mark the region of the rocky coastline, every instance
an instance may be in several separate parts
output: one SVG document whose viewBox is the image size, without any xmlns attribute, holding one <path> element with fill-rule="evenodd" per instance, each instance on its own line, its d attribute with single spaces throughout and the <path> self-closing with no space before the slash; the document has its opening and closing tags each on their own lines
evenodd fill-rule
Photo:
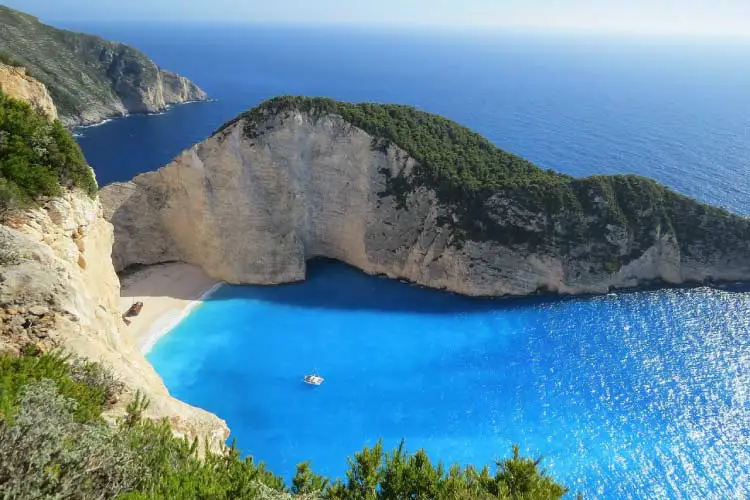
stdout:
<svg viewBox="0 0 750 500">
<path fill-rule="evenodd" d="M 549 293 L 568 295 L 597 294 L 661 283 L 673 285 L 750 280 L 750 223 L 748 219 L 705 206 L 641 178 L 615 180 L 631 189 L 609 203 L 594 191 L 582 193 L 590 211 L 535 212 L 501 191 L 489 194 L 482 210 L 500 229 L 499 237 L 479 232 L 467 238 L 457 232 L 457 207 L 446 204 L 434 187 L 416 184 L 403 196 L 388 192 L 390 180 L 400 177 L 412 183 L 420 163 L 396 143 L 374 147 L 382 140 L 334 113 L 289 109 L 276 113 L 265 113 L 256 123 L 247 115 L 239 118 L 158 171 L 142 174 L 129 182 L 111 184 L 100 191 L 106 219 L 115 225 L 114 264 L 118 271 L 130 265 L 182 261 L 197 265 L 213 278 L 231 283 L 275 284 L 304 280 L 306 261 L 319 256 L 339 260 L 370 274 L 405 280 L 424 286 L 474 296 L 521 296 Z M 624 222 L 610 221 L 611 204 L 642 215 Z M 506 236 L 521 233 L 535 237 L 534 244 L 508 240 Z M 655 189 L 661 197 L 651 201 L 638 198 L 641 189 Z M 590 232 L 583 238 L 573 238 L 573 231 L 581 227 Z"/>
<path fill-rule="evenodd" d="M 0 52 L 12 55 L 15 63 L 25 67 L 28 73 L 48 88 L 57 108 L 61 122 L 68 128 L 97 124 L 106 119 L 125 116 L 129 114 L 156 113 L 166 110 L 170 105 L 208 100 L 207 94 L 189 79 L 160 67 L 140 51 L 122 43 L 112 42 L 96 36 L 58 29 L 44 24 L 35 17 L 0 5 Z"/>
</svg>

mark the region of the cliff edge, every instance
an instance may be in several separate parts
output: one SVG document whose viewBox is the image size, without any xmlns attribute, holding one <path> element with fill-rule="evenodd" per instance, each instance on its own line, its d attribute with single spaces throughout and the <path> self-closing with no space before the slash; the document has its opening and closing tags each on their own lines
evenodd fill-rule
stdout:
<svg viewBox="0 0 750 500">
<path fill-rule="evenodd" d="M 32 78 L 27 75 L 25 68 L 10 65 L 0 62 L 0 90 L 9 96 L 29 103 L 34 107 L 38 109 L 51 121 L 58 119 L 57 110 L 47 89 L 43 84 Z"/>
<path fill-rule="evenodd" d="M 542 291 L 566 294 L 599 293 L 656 282 L 673 284 L 750 279 L 750 220 L 681 196 L 649 179 L 636 176 L 599 176 L 577 179 L 541 169 L 492 145 L 488 140 L 448 120 L 403 106 L 341 103 L 325 99 L 275 98 L 229 122 L 206 141 L 188 150 L 160 170 L 139 175 L 130 182 L 109 185 L 100 192 L 106 217 L 115 226 L 114 267 L 179 260 L 198 265 L 211 277 L 234 283 L 275 284 L 305 279 L 305 261 L 315 257 L 335 258 L 369 273 L 405 279 L 426 286 L 475 296 L 526 295 Z"/>
<path fill-rule="evenodd" d="M 141 52 L 124 44 L 111 42 L 99 37 L 58 29 L 41 23 L 37 18 L 0 5 L 0 52 L 28 69 L 29 74 L 47 86 L 57 107 L 62 123 L 67 126 L 84 125 L 131 113 L 148 113 L 161 111 L 173 104 L 206 100 L 208 96 L 196 84 L 177 74 L 160 68 Z"/>
<path fill-rule="evenodd" d="M 221 450 L 229 433 L 225 423 L 216 416 L 172 398 L 160 378 L 142 354 L 120 330 L 124 327 L 119 308 L 120 284 L 111 261 L 113 228 L 103 217 L 93 172 L 85 163 L 79 148 L 59 122 L 48 122 L 49 111 L 34 98 L 45 96 L 43 85 L 14 70 L 9 75 L 24 80 L 13 90 L 17 99 L 0 90 L 0 136 L 6 142 L 0 141 L 0 351 L 18 355 L 27 349 L 44 352 L 59 348 L 78 357 L 102 362 L 128 389 L 110 413 L 110 417 L 121 416 L 136 391 L 140 391 L 151 400 L 146 415 L 152 418 L 167 418 L 175 434 L 206 439 L 211 449 Z"/>
<path fill-rule="evenodd" d="M 124 327 L 119 309 L 120 284 L 111 262 L 110 256 L 113 239 L 112 226 L 103 219 L 99 201 L 80 191 L 71 191 L 48 201 L 38 208 L 26 210 L 10 218 L 0 230 L 0 351 L 18 353 L 28 345 L 44 351 L 62 349 L 79 357 L 101 362 L 127 387 L 128 392 L 118 400 L 118 405 L 110 412 L 110 416 L 121 416 L 137 389 L 146 395 L 151 403 L 146 414 L 150 418 L 168 418 L 175 434 L 205 439 L 212 450 L 221 449 L 229 434 L 226 424 L 216 416 L 172 398 L 161 379 L 139 350 L 119 330 Z"/>
</svg>

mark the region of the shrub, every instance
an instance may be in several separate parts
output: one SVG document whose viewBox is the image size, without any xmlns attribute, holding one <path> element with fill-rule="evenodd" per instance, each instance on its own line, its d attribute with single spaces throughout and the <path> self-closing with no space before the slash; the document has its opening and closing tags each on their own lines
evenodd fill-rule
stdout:
<svg viewBox="0 0 750 500">
<path fill-rule="evenodd" d="M 311 467 L 311 462 L 308 461 L 297 465 L 296 473 L 292 481 L 292 486 L 291 491 L 295 494 L 320 494 L 326 489 L 330 481 L 322 476 L 312 472 Z"/>
<path fill-rule="evenodd" d="M 77 403 L 59 393 L 57 385 L 51 380 L 46 379 L 24 386 L 18 398 L 18 411 L 12 425 L 0 420 L 0 496 L 4 498 L 77 498 L 82 499 L 113 498 L 122 492 L 133 488 L 141 474 L 133 450 L 125 446 L 121 436 L 102 421 L 77 422 L 75 417 Z"/>
<path fill-rule="evenodd" d="M 117 378 L 113 372 L 101 364 L 79 358 L 75 358 L 70 361 L 69 372 L 70 379 L 75 382 L 91 388 L 97 388 L 101 389 L 103 404 L 105 407 L 110 406 L 115 403 L 118 396 L 124 389 L 124 384 Z"/>
<path fill-rule="evenodd" d="M 349 469 L 347 473 L 347 483 L 337 482 L 326 493 L 326 498 L 340 500 L 400 500 L 405 498 L 419 500 L 501 499 L 508 500 L 558 500 L 568 491 L 539 469 L 540 459 L 533 460 L 520 457 L 518 446 L 513 446 L 513 457 L 497 462 L 497 474 L 491 475 L 487 467 L 478 472 L 471 465 L 463 469 L 454 464 L 446 473 L 441 462 L 434 466 L 423 449 L 411 455 L 406 451 L 403 443 L 391 452 L 383 453 L 382 443 L 378 442 L 373 448 L 366 448 L 349 459 Z"/>
<path fill-rule="evenodd" d="M 107 403 L 107 399 L 117 388 L 111 385 L 107 376 L 101 376 L 82 380 L 80 375 L 73 375 L 71 365 L 67 362 L 71 359 L 57 352 L 36 357 L 23 356 L 15 357 L 0 353 L 0 419 L 12 421 L 18 408 L 19 396 L 23 387 L 28 384 L 46 379 L 53 381 L 61 395 L 75 401 L 74 419 L 79 422 L 100 420 L 100 416 Z"/>
<path fill-rule="evenodd" d="M 0 63 L 3 63 L 9 66 L 16 67 L 22 67 L 25 65 L 22 63 L 7 52 L 3 51 L 0 51 Z"/>
<path fill-rule="evenodd" d="M 80 188 L 92 197 L 96 195 L 97 187 L 93 173 L 86 163 L 82 152 L 70 134 L 59 121 L 49 122 L 44 114 L 36 111 L 27 103 L 11 98 L 0 90 L 0 211 L 6 212 L 12 205 L 30 201 L 42 196 L 51 196 L 59 194 L 62 188 Z"/>
</svg>

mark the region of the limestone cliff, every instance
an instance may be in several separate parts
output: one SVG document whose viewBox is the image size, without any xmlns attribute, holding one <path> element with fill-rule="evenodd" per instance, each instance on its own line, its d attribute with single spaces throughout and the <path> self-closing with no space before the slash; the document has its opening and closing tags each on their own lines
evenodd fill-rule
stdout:
<svg viewBox="0 0 750 500">
<path fill-rule="evenodd" d="M 13 98 L 22 100 L 30 103 L 36 108 L 40 109 L 50 120 L 54 120 L 58 118 L 57 111 L 51 98 L 45 86 L 36 80 L 27 75 L 25 68 L 8 65 L 0 63 L 0 90 Z"/>
<path fill-rule="evenodd" d="M 0 5 L 0 51 L 27 68 L 32 75 L 47 86 L 58 109 L 61 120 L 66 126 L 83 125 L 98 122 L 106 118 L 120 116 L 131 113 L 149 113 L 164 110 L 170 105 L 191 101 L 207 100 L 207 96 L 197 85 L 181 76 L 161 68 L 139 51 L 126 45 L 105 40 L 100 37 L 61 30 L 43 24 L 36 18 Z"/>
<path fill-rule="evenodd" d="M 162 381 L 138 349 L 134 347 L 120 331 L 122 324 L 119 302 L 119 281 L 112 265 L 110 256 L 113 238 L 112 227 L 102 216 L 99 200 L 92 200 L 84 192 L 74 191 L 46 202 L 43 207 L 24 211 L 9 218 L 6 225 L 0 226 L 0 351 L 18 352 L 30 343 L 45 350 L 61 348 L 80 357 L 103 362 L 128 388 L 129 394 L 121 399 L 113 415 L 121 413 L 135 390 L 142 390 L 152 402 L 147 415 L 153 418 L 167 417 L 177 434 L 208 438 L 211 447 L 218 450 L 230 433 L 224 422 L 211 414 L 171 398 Z"/>
<path fill-rule="evenodd" d="M 509 157 L 529 176 L 536 176 L 533 183 L 474 188 L 468 185 L 447 193 L 437 181 L 425 181 L 425 166 L 396 142 L 397 131 L 430 123 L 432 134 L 442 133 L 429 115 L 405 108 L 332 107 L 331 101 L 275 101 L 265 104 L 235 120 L 158 171 L 142 174 L 129 182 L 106 186 L 101 192 L 106 217 L 115 227 L 113 258 L 116 268 L 177 260 L 199 265 L 212 277 L 234 283 L 273 284 L 305 279 L 305 261 L 322 256 L 344 261 L 368 273 L 403 278 L 422 285 L 473 295 L 523 295 L 545 290 L 567 294 L 597 293 L 654 282 L 674 283 L 750 279 L 750 221 L 690 200 L 648 180 L 632 176 L 602 177 L 581 180 L 542 171 L 516 157 Z M 482 155 L 495 153 L 494 146 L 452 123 L 443 142 L 466 136 Z M 382 118 L 380 136 L 355 125 L 363 113 Z M 388 122 L 388 114 L 408 117 L 399 122 Z M 452 145 L 450 152 L 460 159 L 462 152 Z"/>
<path fill-rule="evenodd" d="M 140 352 L 120 330 L 124 327 L 119 309 L 120 284 L 111 261 L 113 227 L 103 218 L 100 200 L 94 197 L 96 183 L 90 168 L 83 164 L 94 189 L 88 190 L 89 182 L 83 183 L 87 190 L 58 186 L 59 196 L 36 195 L 33 202 L 26 198 L 22 206 L 9 205 L 7 185 L 21 180 L 17 171 L 10 171 L 8 177 L 0 176 L 5 196 L 0 206 L 0 351 L 18 353 L 30 345 L 45 351 L 59 348 L 76 356 L 102 362 L 124 383 L 128 391 L 110 412 L 110 417 L 120 415 L 135 392 L 141 390 L 152 402 L 146 415 L 155 418 L 168 418 L 175 434 L 206 439 L 213 450 L 221 449 L 229 433 L 226 424 L 214 415 L 171 398 L 161 379 Z M 4 90 L 15 98 L 31 103 L 37 110 L 28 110 L 28 115 L 4 113 L 5 122 L 11 116 L 16 120 L 45 122 L 39 114 L 42 110 L 48 117 L 56 116 L 55 107 L 42 85 L 17 68 L 0 65 L 0 79 Z M 57 149 L 78 149 L 65 130 L 60 129 L 68 142 L 57 142 L 55 136 L 38 135 L 32 139 Z M 18 149 L 2 157 L 24 166 L 22 171 L 43 170 L 46 156 L 35 158 L 33 168 L 25 165 Z M 29 142 L 28 131 L 22 127 L 15 133 L 11 122 L 1 132 L 12 141 Z M 62 160 L 69 176 L 74 166 L 70 156 L 60 155 Z M 56 171 L 54 178 L 62 183 L 64 177 Z"/>
</svg>

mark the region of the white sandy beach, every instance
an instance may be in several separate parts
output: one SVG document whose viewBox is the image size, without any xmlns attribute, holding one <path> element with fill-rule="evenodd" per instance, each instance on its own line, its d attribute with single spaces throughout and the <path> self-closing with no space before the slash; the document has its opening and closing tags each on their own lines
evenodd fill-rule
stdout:
<svg viewBox="0 0 750 500">
<path fill-rule="evenodd" d="M 147 267 L 121 278 L 120 306 L 123 313 L 134 303 L 140 301 L 144 303 L 140 315 L 128 318 L 131 324 L 124 327 L 124 331 L 135 346 L 145 353 L 151 349 L 158 339 L 176 325 L 197 305 L 219 287 L 220 283 L 206 276 L 200 268 L 185 263 L 170 263 Z"/>
</svg>

